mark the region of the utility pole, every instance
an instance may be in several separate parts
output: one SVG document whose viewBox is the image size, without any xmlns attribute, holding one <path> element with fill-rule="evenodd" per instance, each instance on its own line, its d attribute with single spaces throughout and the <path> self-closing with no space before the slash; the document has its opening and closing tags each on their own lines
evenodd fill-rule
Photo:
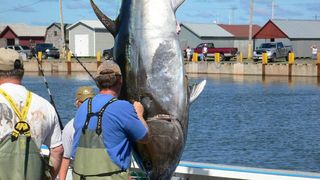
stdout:
<svg viewBox="0 0 320 180">
<path fill-rule="evenodd" d="M 275 5 L 275 0 L 272 0 L 272 15 L 271 19 L 274 19 L 274 15 Z"/>
<path fill-rule="evenodd" d="M 253 8 L 254 0 L 250 0 L 250 9 L 249 24 L 249 37 L 248 42 L 249 40 L 248 45 L 248 59 L 250 59 L 251 61 L 252 57 L 252 53 L 253 49 L 251 48 L 253 48 L 252 41 L 252 26 L 253 12 Z"/>
<path fill-rule="evenodd" d="M 235 10 L 238 8 L 234 7 L 231 7 L 233 8 L 230 8 L 229 22 L 229 25 L 234 24 L 235 14 Z"/>
<path fill-rule="evenodd" d="M 65 38 L 64 23 L 63 19 L 62 4 L 62 0 L 59 0 L 60 17 L 60 21 L 61 25 L 60 24 L 61 28 L 61 35 L 62 47 L 60 51 L 60 53 L 61 51 L 64 58 L 65 56 Z"/>
</svg>

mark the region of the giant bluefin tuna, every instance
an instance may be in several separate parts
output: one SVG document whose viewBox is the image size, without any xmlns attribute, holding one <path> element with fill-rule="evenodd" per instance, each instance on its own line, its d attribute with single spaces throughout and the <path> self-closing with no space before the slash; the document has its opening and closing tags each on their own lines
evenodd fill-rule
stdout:
<svg viewBox="0 0 320 180">
<path fill-rule="evenodd" d="M 150 139 L 148 143 L 144 145 L 137 144 L 135 148 L 135 158 L 150 179 L 170 179 L 180 160 L 186 141 L 188 125 L 188 115 L 190 98 L 195 99 L 203 89 L 205 82 L 190 89 L 185 74 L 183 60 L 176 29 L 176 20 L 175 13 L 178 7 L 182 4 L 184 0 L 123 0 L 118 18 L 112 20 L 101 12 L 92 0 L 90 0 L 92 6 L 97 16 L 107 29 L 112 33 L 115 38 L 114 51 L 114 59 L 119 65 L 122 71 L 124 82 L 121 93 L 120 98 L 137 100 L 141 102 L 145 108 L 145 118 L 149 127 L 150 133 Z"/>
</svg>

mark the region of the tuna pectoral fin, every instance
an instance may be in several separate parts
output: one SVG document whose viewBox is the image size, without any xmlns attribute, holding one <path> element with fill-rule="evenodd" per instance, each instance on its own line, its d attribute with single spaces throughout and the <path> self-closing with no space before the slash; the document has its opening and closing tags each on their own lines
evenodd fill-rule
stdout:
<svg viewBox="0 0 320 180">
<path fill-rule="evenodd" d="M 202 80 L 199 84 L 194 84 L 193 86 L 189 86 L 190 90 L 190 100 L 189 100 L 191 104 L 199 95 L 200 95 L 204 88 L 206 84 L 206 80 Z"/>
<path fill-rule="evenodd" d="M 177 9 L 177 8 L 186 0 L 171 0 L 172 4 L 172 6 L 175 13 Z"/>
<path fill-rule="evenodd" d="M 113 36 L 114 37 L 116 36 L 117 32 L 117 27 L 115 21 L 112 20 L 102 13 L 102 12 L 96 5 L 93 1 L 94 0 L 90 0 L 91 5 L 95 13 L 98 18 L 102 23 L 110 32 Z"/>
</svg>

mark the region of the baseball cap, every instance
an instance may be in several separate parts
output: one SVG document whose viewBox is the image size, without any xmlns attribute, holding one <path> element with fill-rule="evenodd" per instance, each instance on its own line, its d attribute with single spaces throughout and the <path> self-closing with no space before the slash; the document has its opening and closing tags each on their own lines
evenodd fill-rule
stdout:
<svg viewBox="0 0 320 180">
<path fill-rule="evenodd" d="M 95 96 L 94 95 L 93 88 L 89 86 L 83 86 L 79 88 L 78 88 L 76 96 L 76 99 L 82 102 L 86 100 L 87 98 Z"/>
<path fill-rule="evenodd" d="M 103 63 L 101 63 L 97 70 L 97 72 L 96 77 L 100 76 L 109 75 L 107 76 L 112 76 L 121 75 L 121 71 L 119 66 L 114 61 L 110 60 L 107 60 L 103 61 Z"/>
<path fill-rule="evenodd" d="M 18 60 L 22 63 L 19 53 L 14 50 L 10 49 L 0 48 L 0 70 L 7 71 L 9 71 L 15 69 L 15 61 Z"/>
</svg>

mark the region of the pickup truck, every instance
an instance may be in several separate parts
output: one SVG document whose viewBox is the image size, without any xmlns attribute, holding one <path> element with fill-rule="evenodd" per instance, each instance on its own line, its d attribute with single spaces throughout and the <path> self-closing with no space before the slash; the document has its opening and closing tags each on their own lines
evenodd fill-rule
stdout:
<svg viewBox="0 0 320 180">
<path fill-rule="evenodd" d="M 267 53 L 268 57 L 268 61 L 269 59 L 272 63 L 273 62 L 278 58 L 286 58 L 287 62 L 288 60 L 288 56 L 290 52 L 293 52 L 292 47 L 293 46 L 284 46 L 282 42 L 271 42 L 267 43 L 262 43 L 253 53 L 253 60 L 256 62 L 260 60 L 262 60 L 262 55 L 263 53 Z"/>
<path fill-rule="evenodd" d="M 202 49 L 205 44 L 207 44 L 208 52 L 207 54 L 208 58 L 214 58 L 214 53 L 220 53 L 221 62 L 223 60 L 228 61 L 233 57 L 235 57 L 238 51 L 238 49 L 236 48 L 226 48 L 228 47 L 216 48 L 214 45 L 214 43 L 201 43 L 195 48 L 193 50 L 194 53 L 202 54 Z"/>
<path fill-rule="evenodd" d="M 38 55 L 36 54 L 41 51 L 42 52 L 42 56 L 44 56 L 41 58 L 47 59 L 48 57 L 52 57 L 56 59 L 59 59 L 60 57 L 60 53 L 58 49 L 54 47 L 52 43 L 39 43 L 38 45 L 37 43 L 33 50 L 34 55 Z"/>
</svg>

